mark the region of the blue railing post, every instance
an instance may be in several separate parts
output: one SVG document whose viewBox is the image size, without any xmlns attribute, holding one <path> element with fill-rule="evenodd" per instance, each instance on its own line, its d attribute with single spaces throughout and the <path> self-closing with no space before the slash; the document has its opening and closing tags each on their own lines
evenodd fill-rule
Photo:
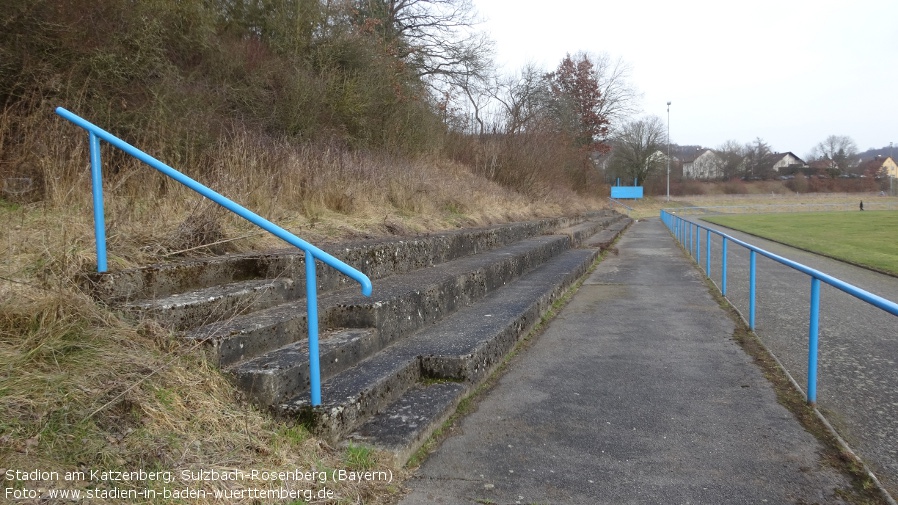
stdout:
<svg viewBox="0 0 898 505">
<path fill-rule="evenodd" d="M 312 406 L 317 406 L 321 404 L 320 368 L 318 336 L 317 285 L 315 262 L 315 256 L 309 251 L 305 251 L 305 257 L 307 312 L 307 319 L 309 355 L 310 383 L 310 393 Z"/>
<path fill-rule="evenodd" d="M 709 228 L 706 232 L 706 275 L 710 278 L 711 258 L 711 232 Z"/>
<path fill-rule="evenodd" d="M 690 223 L 690 235 L 689 250 L 691 255 L 695 258 L 695 247 L 696 237 L 698 233 L 698 226 L 694 223 Z"/>
<path fill-rule="evenodd" d="M 820 300 L 820 280 L 812 276 L 811 281 L 810 308 L 809 335 L 808 360 L 808 369 L 807 402 L 813 406 L 816 402 L 817 371 L 818 351 L 819 316 Z"/>
<path fill-rule="evenodd" d="M 98 272 L 106 272 L 108 268 L 107 259 L 104 209 L 102 183 L 101 154 L 100 141 L 97 135 L 92 131 L 88 131 L 89 135 L 89 140 L 91 171 L 93 206 L 95 226 L 95 239 L 97 258 L 97 266 Z"/>
<path fill-rule="evenodd" d="M 749 327 L 753 332 L 755 328 L 755 313 L 756 309 L 755 305 L 756 293 L 756 252 L 752 249 L 750 252 L 750 277 L 749 300 Z"/>
<path fill-rule="evenodd" d="M 699 265 L 701 264 L 701 231 L 697 224 L 696 227 L 696 233 L 695 250 L 695 254 L 696 264 Z"/>
<path fill-rule="evenodd" d="M 721 287 L 721 292 L 724 297 L 726 296 L 727 286 L 727 240 L 726 236 L 722 236 L 722 258 Z"/>
<path fill-rule="evenodd" d="M 689 228 L 689 241 L 686 247 L 690 254 L 694 256 L 694 248 L 693 250 L 694 243 L 694 239 L 693 230 L 694 224 L 690 222 L 688 222 Z"/>
</svg>

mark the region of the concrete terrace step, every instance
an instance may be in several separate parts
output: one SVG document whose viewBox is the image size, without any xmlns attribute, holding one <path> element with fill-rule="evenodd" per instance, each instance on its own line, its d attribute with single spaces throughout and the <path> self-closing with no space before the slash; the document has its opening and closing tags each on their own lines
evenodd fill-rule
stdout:
<svg viewBox="0 0 898 505">
<path fill-rule="evenodd" d="M 112 304 L 120 304 L 136 300 L 151 300 L 187 292 L 246 280 L 259 279 L 290 278 L 296 280 L 304 278 L 304 256 L 302 251 L 291 248 L 263 253 L 253 253 L 189 260 L 110 272 L 87 274 L 82 281 L 83 287 L 96 298 Z M 373 240 L 316 245 L 364 272 L 373 280 L 399 273 L 425 267 L 510 244 L 522 239 L 547 233 L 553 230 L 573 226 L 586 220 L 606 219 L 617 214 L 606 210 L 572 218 L 558 218 L 452 231 L 395 240 Z M 352 282 L 332 269 L 321 268 L 318 273 L 318 287 L 321 292 L 347 286 Z"/>
<path fill-rule="evenodd" d="M 450 417 L 471 387 L 461 382 L 436 382 L 428 384 L 417 383 L 381 412 L 371 418 L 348 437 L 354 442 L 375 447 L 391 455 L 398 464 L 408 461 L 414 452 L 421 447 L 431 434 Z"/>
<path fill-rule="evenodd" d="M 587 240 L 592 238 L 598 233 L 613 226 L 617 226 L 617 232 L 629 225 L 631 221 L 625 216 L 620 214 L 616 214 L 611 216 L 602 216 L 555 231 L 554 234 L 559 235 L 566 235 L 570 237 L 574 246 L 577 247 L 583 246 Z"/>
<path fill-rule="evenodd" d="M 175 330 L 186 330 L 236 315 L 249 309 L 263 309 L 285 301 L 304 298 L 304 257 L 301 251 L 291 249 L 278 252 L 227 256 L 133 269 L 118 272 L 89 275 L 86 282 L 89 290 L 98 298 L 121 305 L 140 316 L 150 317 Z M 603 220 L 614 219 L 602 213 L 595 213 L 583 224 L 582 219 L 561 219 L 537 221 L 485 228 L 454 231 L 414 238 L 389 241 L 345 243 L 330 248 L 336 257 L 357 266 L 373 280 L 434 265 L 505 246 L 542 233 L 552 224 L 577 227 L 595 226 Z M 320 268 L 316 270 L 319 294 L 350 286 L 353 282 L 332 268 Z M 570 234 L 575 245 L 579 243 L 579 234 Z"/>
<path fill-rule="evenodd" d="M 263 278 L 243 281 L 176 294 L 156 299 L 135 301 L 126 303 L 125 308 L 144 317 L 152 318 L 169 328 L 180 331 L 232 317 L 248 311 L 266 308 L 299 297 L 293 278 L 275 279 L 267 279 Z"/>
<path fill-rule="evenodd" d="M 583 274 L 599 253 L 593 249 L 567 250 L 521 278 L 490 294 L 478 303 L 461 309 L 448 316 L 438 324 L 429 326 L 322 383 L 323 405 L 312 408 L 306 395 L 298 396 L 278 407 L 279 413 L 304 420 L 317 435 L 336 441 L 359 428 L 351 437 L 393 452 L 399 458 L 407 457 L 432 432 L 470 388 L 484 379 L 500 362 L 521 336 L 531 328 L 565 290 Z M 401 400 L 413 389 L 421 389 L 445 396 L 418 403 L 427 412 L 419 412 L 411 399 Z M 422 379 L 449 380 L 460 385 L 435 388 L 421 386 Z M 415 426 L 387 421 L 397 415 L 398 408 Z M 399 400 L 400 406 L 389 406 Z"/>
<path fill-rule="evenodd" d="M 295 279 L 304 276 L 303 254 L 292 250 L 288 252 L 281 252 L 241 254 L 189 260 L 110 272 L 88 274 L 81 283 L 96 298 L 112 304 L 124 304 L 140 300 L 155 300 L 195 290 L 260 279 Z"/>
<path fill-rule="evenodd" d="M 322 376 L 327 377 L 392 343 L 410 335 L 420 328 L 441 319 L 459 308 L 475 302 L 495 290 L 569 249 L 570 238 L 563 236 L 543 236 L 524 240 L 506 247 L 381 280 L 370 299 L 350 290 L 328 294 L 319 299 L 319 319 L 323 328 L 376 328 L 376 332 L 341 343 L 343 359 L 332 364 L 322 357 Z M 300 300 L 207 326 L 191 333 L 191 338 L 214 339 L 220 362 L 225 365 L 267 352 L 257 359 L 251 359 L 233 367 L 239 383 L 251 387 L 250 392 L 263 404 L 281 401 L 285 395 L 297 394 L 299 387 L 307 388 L 308 376 L 298 377 L 298 370 L 308 363 L 307 346 L 293 343 L 305 340 L 305 300 Z M 322 337 L 322 345 L 328 345 L 327 338 Z M 287 361 L 296 361 L 295 365 L 287 365 Z"/>
<path fill-rule="evenodd" d="M 98 298 L 182 332 L 184 338 L 205 342 L 212 358 L 254 402 L 306 423 L 315 433 L 334 441 L 348 436 L 391 452 L 403 462 L 453 410 L 464 394 L 488 375 L 522 336 L 540 319 L 553 301 L 584 273 L 592 261 L 631 221 L 618 213 L 603 211 L 576 218 L 551 219 L 383 241 L 367 241 L 321 246 L 336 257 L 361 270 L 375 282 L 372 297 L 362 296 L 357 285 L 332 268 L 317 268 L 320 361 L 323 405 L 312 408 L 308 400 L 309 378 L 304 257 L 302 251 L 288 250 L 197 260 L 88 276 L 88 288 Z"/>
<path fill-rule="evenodd" d="M 588 239 L 584 241 L 585 247 L 597 248 L 603 251 L 611 245 L 621 232 L 632 224 L 634 220 L 621 215 L 619 219 L 609 220 L 606 227 Z"/>
<path fill-rule="evenodd" d="M 308 391 L 310 382 L 308 340 L 302 339 L 255 358 L 238 363 L 227 370 L 234 377 L 238 385 L 259 403 L 265 405 L 273 405 L 284 401 L 301 391 Z M 319 360 L 322 377 L 332 376 L 356 364 L 380 349 L 376 330 L 369 328 L 328 330 L 319 334 Z"/>
</svg>

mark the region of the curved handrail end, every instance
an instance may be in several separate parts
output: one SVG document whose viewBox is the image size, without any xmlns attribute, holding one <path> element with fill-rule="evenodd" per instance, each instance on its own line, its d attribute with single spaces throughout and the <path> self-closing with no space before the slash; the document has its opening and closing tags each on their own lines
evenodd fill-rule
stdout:
<svg viewBox="0 0 898 505">
<path fill-rule="evenodd" d="M 366 275 L 364 278 L 364 282 L 360 282 L 362 294 L 367 297 L 370 297 L 372 293 L 372 284 L 369 278 Z"/>
</svg>

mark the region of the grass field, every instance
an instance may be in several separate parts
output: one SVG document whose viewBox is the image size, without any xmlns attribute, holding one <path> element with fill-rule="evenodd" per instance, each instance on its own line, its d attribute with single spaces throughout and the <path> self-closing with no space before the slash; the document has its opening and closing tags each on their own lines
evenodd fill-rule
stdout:
<svg viewBox="0 0 898 505">
<path fill-rule="evenodd" d="M 771 240 L 898 276 L 898 211 L 822 212 L 809 213 L 732 215 L 709 217 L 705 220 Z"/>
</svg>

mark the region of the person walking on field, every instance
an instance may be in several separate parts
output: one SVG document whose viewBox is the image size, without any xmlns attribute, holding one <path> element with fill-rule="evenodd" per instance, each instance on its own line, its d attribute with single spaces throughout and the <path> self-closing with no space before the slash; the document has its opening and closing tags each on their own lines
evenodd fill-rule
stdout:
<svg viewBox="0 0 898 505">
<path fill-rule="evenodd" d="M 860 201 L 860 211 L 864 211 L 863 201 Z"/>
</svg>

